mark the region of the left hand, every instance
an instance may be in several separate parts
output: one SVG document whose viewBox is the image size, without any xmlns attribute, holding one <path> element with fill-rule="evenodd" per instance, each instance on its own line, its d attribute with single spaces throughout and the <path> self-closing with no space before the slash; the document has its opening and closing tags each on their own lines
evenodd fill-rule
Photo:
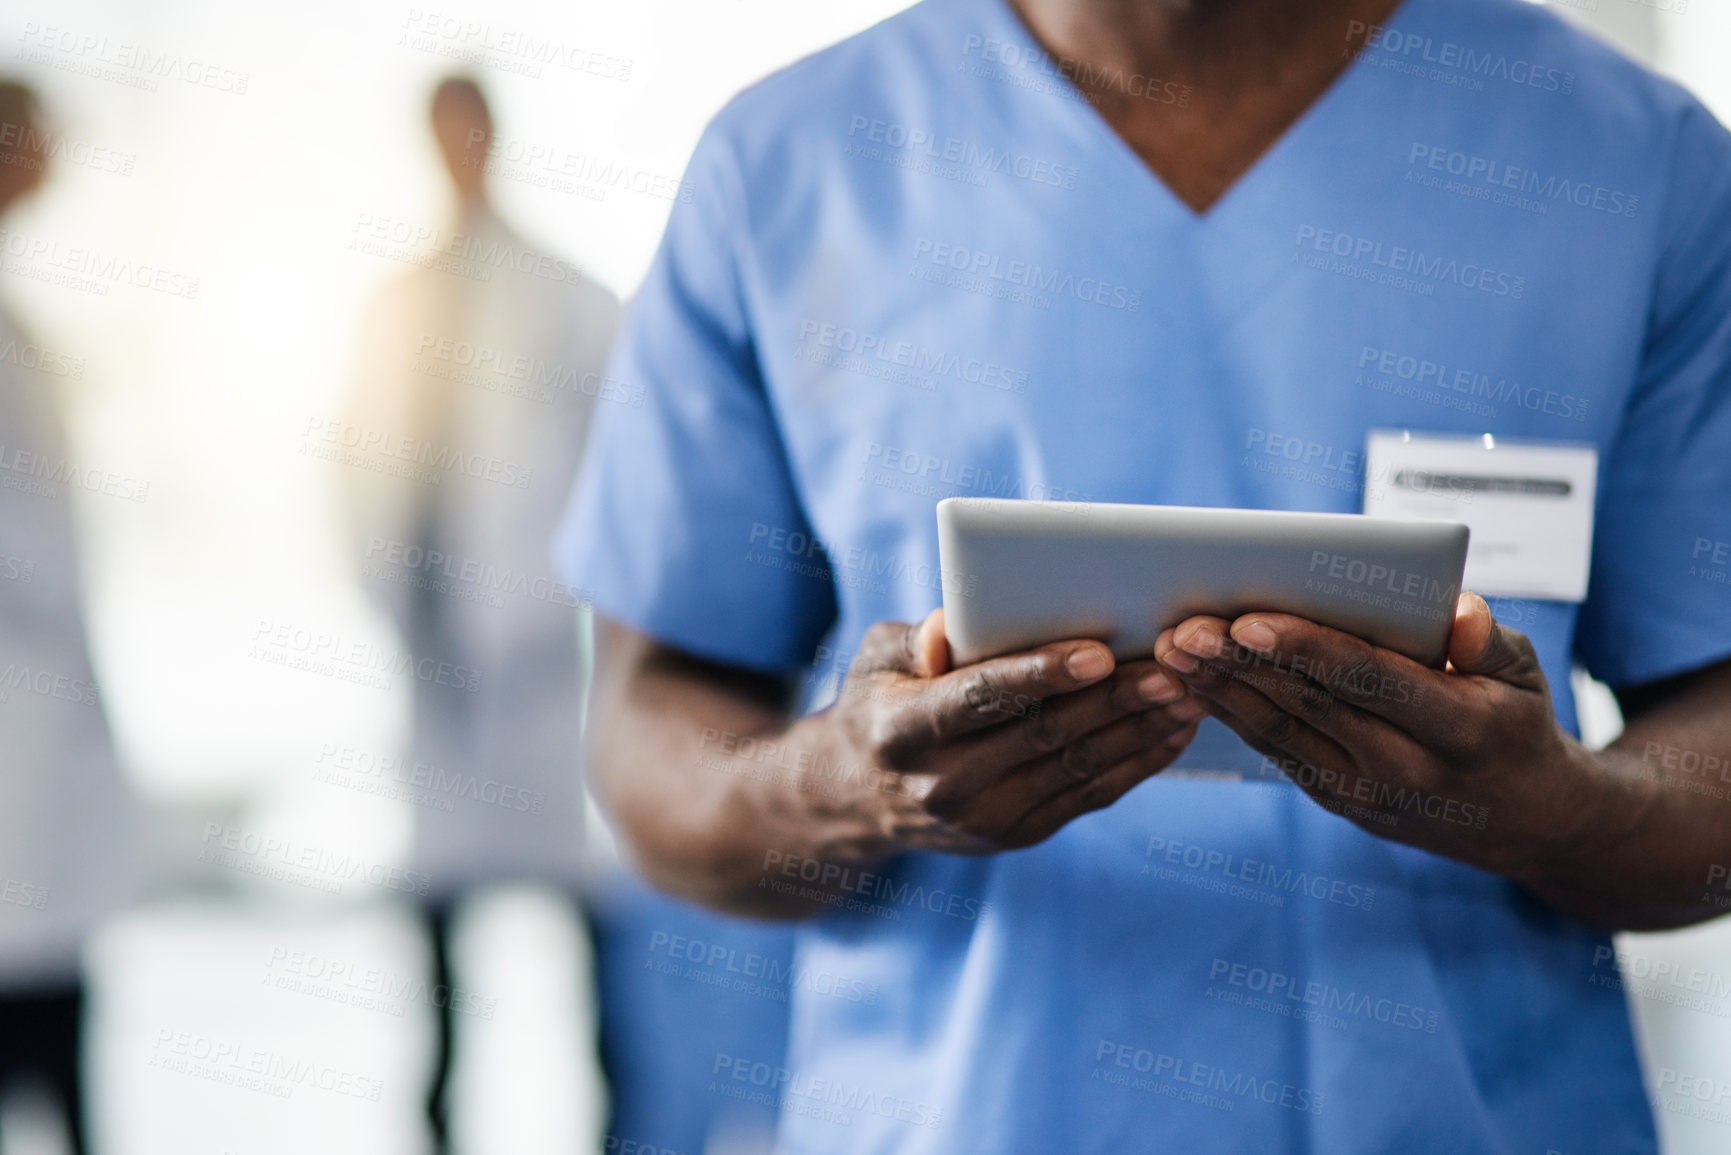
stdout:
<svg viewBox="0 0 1731 1155">
<path fill-rule="evenodd" d="M 1203 616 L 1188 619 L 1158 636 L 1154 656 L 1191 690 L 1212 714 L 1272 761 L 1320 804 L 1372 833 L 1512 877 L 1537 877 L 1574 852 L 1594 822 L 1592 756 L 1554 720 L 1547 681 L 1527 636 L 1496 623 L 1482 597 L 1464 592 L 1457 602 L 1445 670 L 1435 670 L 1349 635 L 1291 615 L 1257 611 L 1232 621 Z"/>
</svg>

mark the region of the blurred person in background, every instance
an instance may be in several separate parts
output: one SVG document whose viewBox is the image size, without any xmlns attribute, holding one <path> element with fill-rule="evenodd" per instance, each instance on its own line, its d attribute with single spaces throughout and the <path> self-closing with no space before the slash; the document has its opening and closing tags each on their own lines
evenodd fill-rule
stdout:
<svg viewBox="0 0 1731 1155">
<path fill-rule="evenodd" d="M 367 353 L 353 410 L 353 425 L 463 458 L 480 470 L 444 470 L 437 484 L 357 472 L 352 496 L 367 589 L 386 603 L 411 651 L 478 674 L 478 689 L 416 682 L 412 760 L 431 797 L 417 809 L 417 867 L 432 877 L 431 926 L 437 984 L 467 987 L 451 966 L 456 898 L 488 882 L 540 879 L 570 894 L 585 879 L 596 975 L 573 975 L 588 999 L 600 994 L 600 1045 L 611 1096 L 611 1134 L 621 1140 L 684 1152 L 750 1150 L 767 1131 L 767 1112 L 705 1094 L 715 1053 L 728 1049 L 779 1055 L 787 1033 L 785 976 L 791 964 L 791 933 L 715 915 L 652 893 L 613 862 L 604 830 L 583 841 L 584 795 L 577 763 L 587 659 L 585 594 L 553 581 L 547 544 L 581 458 L 594 405 L 638 408 L 644 400 L 602 373 L 618 318 L 617 301 L 570 266 L 536 252 L 502 222 L 489 201 L 485 172 L 494 126 L 483 94 L 471 80 L 451 77 L 436 88 L 431 125 L 453 187 L 456 221 L 440 240 L 441 260 L 388 287 L 367 322 Z M 452 1049 L 459 1013 L 445 1008 L 428 1110 L 433 1131 L 446 1143 Z M 741 993 L 701 980 L 727 976 L 722 959 L 748 960 L 774 977 Z M 497 806 L 462 789 L 472 779 L 499 783 Z M 708 962 L 693 976 L 688 955 Z"/>
<path fill-rule="evenodd" d="M 687 957 L 745 959 L 779 977 L 792 965 L 790 932 L 711 914 L 650 892 L 610 859 L 610 843 L 597 826 L 585 842 L 583 790 L 577 762 L 587 659 L 585 594 L 553 580 L 547 544 L 578 467 L 596 401 L 632 407 L 643 401 L 602 375 L 618 316 L 616 299 L 564 262 L 546 258 L 508 228 L 489 202 L 484 171 L 494 128 L 484 95 L 471 80 L 451 77 L 438 86 L 432 102 L 432 128 L 455 194 L 455 221 L 440 241 L 440 259 L 387 287 L 367 319 L 365 355 L 351 413 L 351 424 L 467 466 L 439 471 L 438 484 L 357 470 L 349 493 L 366 588 L 387 607 L 412 653 L 476 675 L 475 689 L 416 681 L 409 781 L 426 788 L 418 807 L 416 865 L 433 879 L 429 915 L 436 983 L 448 992 L 471 985 L 452 966 L 459 899 L 491 883 L 540 881 L 569 896 L 586 886 L 596 974 L 572 974 L 584 1000 L 600 995 L 600 1045 L 611 1096 L 611 1132 L 620 1139 L 683 1152 L 749 1150 L 767 1130 L 767 1113 L 705 1094 L 714 1054 L 728 1048 L 779 1055 L 787 1031 L 785 988 L 722 991 L 689 975 Z M 455 997 L 445 999 L 428 1103 L 429 1124 L 442 1147 L 459 1147 L 449 1119 L 452 1060 L 464 1019 Z"/>
<path fill-rule="evenodd" d="M 99 918 L 121 906 L 135 877 L 135 812 L 118 770 L 89 652 L 81 604 L 81 579 L 70 497 L 88 467 L 70 453 L 58 391 L 82 375 L 82 360 L 66 352 L 45 349 L 0 302 L 0 545 L 0 1096 L 25 1087 L 49 1093 L 64 1114 L 68 1149 L 86 1150 L 79 1061 L 83 994 L 80 948 Z M 0 220 L 46 175 L 49 137 L 37 99 L 25 85 L 0 80 Z M 7 270 L 3 282 L 9 292 L 30 286 Z"/>
<path fill-rule="evenodd" d="M 367 591 L 387 608 L 415 660 L 434 659 L 454 675 L 414 682 L 410 768 L 401 776 L 416 787 L 416 867 L 432 878 L 428 913 L 441 1018 L 427 1115 L 440 1149 L 458 1145 L 448 1131 L 453 1047 L 462 1048 L 471 979 L 453 972 L 453 935 L 465 900 L 496 884 L 539 883 L 561 896 L 577 940 L 588 950 L 572 905 L 582 874 L 583 795 L 576 764 L 582 695 L 579 638 L 580 597 L 554 579 L 546 545 L 574 476 L 619 313 L 617 298 L 566 262 L 544 256 L 502 221 L 488 200 L 484 170 L 493 128 L 484 93 L 469 79 L 449 78 L 438 85 L 431 102 L 431 126 L 454 193 L 454 215 L 435 259 L 385 288 L 371 311 L 350 421 L 421 457 L 414 477 L 354 470 L 349 497 Z M 603 1096 L 597 1072 L 576 1114 L 600 1141 Z M 588 1037 L 568 1039 L 593 1069 L 593 1015 L 554 1029 Z M 588 1007 L 594 1003 L 590 973 L 569 976 Z"/>
</svg>

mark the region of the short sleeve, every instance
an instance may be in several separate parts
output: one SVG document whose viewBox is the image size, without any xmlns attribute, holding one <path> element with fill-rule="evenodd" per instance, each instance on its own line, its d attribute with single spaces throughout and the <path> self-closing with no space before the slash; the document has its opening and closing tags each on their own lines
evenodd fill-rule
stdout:
<svg viewBox="0 0 1731 1155">
<path fill-rule="evenodd" d="M 1731 657 L 1731 475 L 1731 135 L 1692 99 L 1684 109 L 1673 148 L 1648 330 L 1636 384 L 1603 468 L 1589 593 L 1578 623 L 1576 652 L 1591 674 L 1615 687 L 1633 686 L 1689 671 Z"/>
<path fill-rule="evenodd" d="M 676 201 L 657 255 L 632 306 L 597 411 L 584 467 L 554 547 L 563 578 L 600 613 L 701 657 L 767 672 L 790 672 L 805 666 L 837 614 L 833 586 L 812 576 L 826 571 L 812 550 L 788 548 L 790 543 L 815 541 L 797 495 L 784 445 L 758 366 L 738 254 L 747 243 L 738 173 L 722 135 L 711 125 L 694 154 L 683 185 L 690 199 Z"/>
</svg>

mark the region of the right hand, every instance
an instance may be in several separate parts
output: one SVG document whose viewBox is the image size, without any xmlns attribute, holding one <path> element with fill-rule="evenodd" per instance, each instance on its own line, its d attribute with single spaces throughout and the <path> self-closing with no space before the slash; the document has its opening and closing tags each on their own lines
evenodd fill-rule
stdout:
<svg viewBox="0 0 1731 1155">
<path fill-rule="evenodd" d="M 847 767 L 860 767 L 862 786 L 824 820 L 825 855 L 840 859 L 886 856 L 912 850 L 986 854 L 1038 844 L 1081 815 L 1108 806 L 1136 785 L 1167 767 L 1192 739 L 1206 708 L 1150 658 L 1118 665 L 1106 645 L 1094 640 L 1067 640 L 953 670 L 940 608 L 919 624 L 880 622 L 867 631 L 833 707 L 794 723 L 785 734 L 789 744 Z"/>
</svg>

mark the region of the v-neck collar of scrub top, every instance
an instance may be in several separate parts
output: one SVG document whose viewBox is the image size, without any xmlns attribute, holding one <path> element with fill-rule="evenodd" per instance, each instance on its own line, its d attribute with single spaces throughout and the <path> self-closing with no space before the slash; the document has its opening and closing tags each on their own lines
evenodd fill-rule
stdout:
<svg viewBox="0 0 1731 1155">
<path fill-rule="evenodd" d="M 1325 134 L 1349 129 L 1355 103 L 1375 97 L 1382 72 L 1353 60 L 1205 210 L 1198 213 L 1179 197 L 1068 78 L 1056 73 L 1050 79 L 1066 93 L 1061 100 L 1005 84 L 1002 99 L 1024 102 L 1031 123 L 1047 122 L 1067 140 L 1097 179 L 1083 178 L 1094 194 L 1132 197 L 1147 208 L 1147 234 L 1122 238 L 1125 245 L 1146 244 L 1164 266 L 1147 279 L 1153 299 L 1146 311 L 1171 328 L 1194 337 L 1226 328 L 1295 270 L 1289 228 L 1294 198 L 1325 199 L 1329 177 L 1319 170 L 1338 160 Z M 1006 0 L 963 0 L 976 11 L 976 20 L 1005 42 L 1045 51 Z M 1379 28 L 1379 34 L 1410 24 L 1424 0 L 1402 0 Z M 1336 167 L 1334 180 L 1350 179 L 1346 171 Z"/>
</svg>

